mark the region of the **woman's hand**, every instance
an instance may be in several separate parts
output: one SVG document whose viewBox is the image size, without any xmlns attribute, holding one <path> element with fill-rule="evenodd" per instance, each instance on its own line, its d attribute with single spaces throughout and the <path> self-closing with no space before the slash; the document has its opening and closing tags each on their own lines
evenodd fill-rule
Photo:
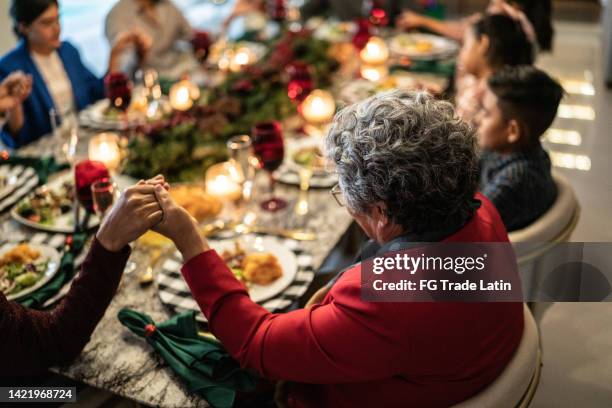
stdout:
<svg viewBox="0 0 612 408">
<path fill-rule="evenodd" d="M 114 252 L 118 252 L 128 244 L 138 238 L 150 229 L 162 221 L 163 217 L 163 212 L 155 193 L 155 186 L 146 184 L 143 180 L 136 185 L 125 190 L 117 202 L 104 220 L 96 235 L 99 242 L 108 250 Z"/>
<path fill-rule="evenodd" d="M 397 27 L 404 30 L 408 30 L 420 28 L 426 25 L 427 19 L 423 16 L 417 13 L 410 11 L 404 11 L 396 18 L 396 23 Z"/>
<path fill-rule="evenodd" d="M 209 246 L 200 233 L 197 221 L 183 208 L 176 204 L 164 186 L 165 182 L 162 177 L 153 182 L 156 196 L 162 208 L 164 215 L 163 220 L 152 229 L 172 240 L 182 256 L 185 262 L 209 249 Z M 148 183 L 153 181 L 149 179 Z"/>
</svg>

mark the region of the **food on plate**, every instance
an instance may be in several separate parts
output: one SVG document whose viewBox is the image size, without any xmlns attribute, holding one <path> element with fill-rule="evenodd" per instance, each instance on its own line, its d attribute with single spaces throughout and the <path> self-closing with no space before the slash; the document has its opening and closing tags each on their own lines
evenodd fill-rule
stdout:
<svg viewBox="0 0 612 408">
<path fill-rule="evenodd" d="M 207 193 L 202 186 L 194 185 L 178 185 L 180 186 L 175 186 L 170 190 L 170 194 L 177 204 L 185 208 L 191 216 L 193 216 L 199 223 L 206 219 L 217 215 L 221 210 L 223 205 L 221 201 Z"/>
<path fill-rule="evenodd" d="M 233 271 L 237 278 L 247 285 L 252 284 L 267 285 L 281 277 L 283 273 L 282 268 L 276 256 L 270 253 L 257 252 L 247 253 L 237 240 L 234 244 L 234 251 L 224 250 L 221 257 Z"/>
<path fill-rule="evenodd" d="M 74 197 L 74 186 L 72 181 L 65 181 L 58 190 L 49 189 L 47 186 L 43 186 L 35 191 L 33 194 L 25 198 L 17 207 L 17 213 L 22 217 L 30 221 L 41 224 L 52 225 L 57 217 L 71 211 Z"/>
<path fill-rule="evenodd" d="M 432 51 L 434 47 L 433 41 L 422 39 L 415 39 L 409 36 L 397 36 L 397 42 L 400 47 L 404 49 L 408 52 L 415 53 L 426 53 Z"/>
<path fill-rule="evenodd" d="M 323 168 L 325 165 L 325 160 L 323 155 L 321 151 L 318 147 L 305 147 L 298 150 L 292 156 L 294 161 L 298 164 L 302 166 L 316 168 Z"/>
<path fill-rule="evenodd" d="M 0 291 L 8 295 L 19 292 L 34 285 L 43 277 L 48 265 L 48 260 L 40 260 L 41 255 L 40 252 L 32 248 L 26 244 L 19 244 L 4 254 L 0 259 Z"/>
</svg>

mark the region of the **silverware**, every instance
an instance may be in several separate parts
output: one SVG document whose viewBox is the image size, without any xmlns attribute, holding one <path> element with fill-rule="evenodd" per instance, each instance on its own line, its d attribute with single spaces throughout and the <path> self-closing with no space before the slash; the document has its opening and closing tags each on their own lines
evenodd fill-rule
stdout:
<svg viewBox="0 0 612 408">
<path fill-rule="evenodd" d="M 202 227 L 202 233 L 207 237 L 218 235 L 219 233 L 228 231 L 237 234 L 247 234 L 251 233 L 272 235 L 302 241 L 309 241 L 316 240 L 317 236 L 315 233 L 299 229 L 287 229 L 271 227 L 253 226 L 235 222 L 226 222 L 222 220 L 218 220 Z"/>
</svg>

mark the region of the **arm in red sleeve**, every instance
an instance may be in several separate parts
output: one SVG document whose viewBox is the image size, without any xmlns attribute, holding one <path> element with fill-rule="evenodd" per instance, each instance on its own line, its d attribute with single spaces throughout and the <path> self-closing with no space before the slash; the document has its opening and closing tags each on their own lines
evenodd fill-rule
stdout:
<svg viewBox="0 0 612 408">
<path fill-rule="evenodd" d="M 195 299 L 208 319 L 211 331 L 224 345 L 230 354 L 240 361 L 242 366 L 254 369 L 269 378 L 321 384 L 364 381 L 388 377 L 399 372 L 399 368 L 406 358 L 406 345 L 399 351 L 396 330 L 389 324 L 382 323 L 379 318 L 381 309 L 394 307 L 389 304 L 363 302 L 360 297 L 359 277 L 339 280 L 330 293 L 334 300 L 327 304 L 283 314 L 273 314 L 251 301 L 243 285 L 235 277 L 215 251 L 209 250 L 195 257 L 184 266 L 182 271 Z"/>
<path fill-rule="evenodd" d="M 125 247 L 121 252 L 114 253 L 106 250 L 95 238 L 79 275 L 74 281 L 68 293 L 62 301 L 54 310 L 47 312 L 26 309 L 17 303 L 7 301 L 6 297 L 0 293 L 0 369 L 0 375 L 25 375 L 37 373 L 52 365 L 64 364 L 75 358 L 86 344 L 113 297 L 120 281 L 121 275 L 130 253 L 129 247 Z"/>
</svg>

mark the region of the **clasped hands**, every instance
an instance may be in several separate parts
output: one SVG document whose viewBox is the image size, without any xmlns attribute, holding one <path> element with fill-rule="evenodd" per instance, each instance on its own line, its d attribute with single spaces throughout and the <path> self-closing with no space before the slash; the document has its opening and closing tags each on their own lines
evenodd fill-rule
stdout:
<svg viewBox="0 0 612 408">
<path fill-rule="evenodd" d="M 185 262 L 210 248 L 200 233 L 197 221 L 183 208 L 176 204 L 168 192 L 170 187 L 163 176 L 159 175 L 154 178 L 146 181 L 142 180 L 125 190 L 105 218 L 96 235 L 100 244 L 110 251 L 117 252 L 149 230 L 157 232 L 172 240 L 183 257 Z"/>
</svg>

